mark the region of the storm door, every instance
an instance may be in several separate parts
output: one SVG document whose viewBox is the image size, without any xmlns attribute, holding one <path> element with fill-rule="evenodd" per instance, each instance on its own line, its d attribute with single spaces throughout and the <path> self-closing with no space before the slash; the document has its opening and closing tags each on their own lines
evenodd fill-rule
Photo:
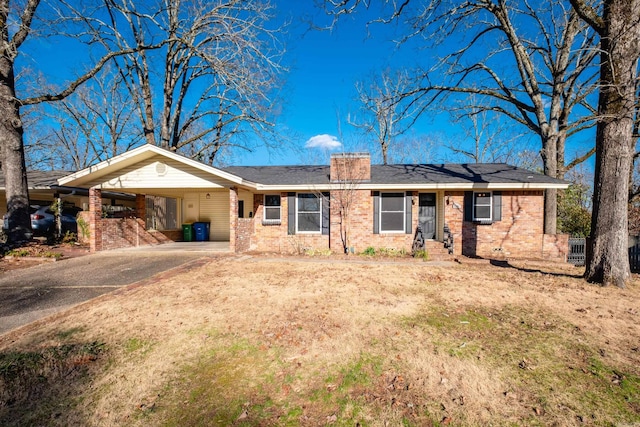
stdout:
<svg viewBox="0 0 640 427">
<path fill-rule="evenodd" d="M 419 193 L 419 225 L 422 231 L 424 239 L 435 239 L 436 235 L 436 193 Z"/>
</svg>

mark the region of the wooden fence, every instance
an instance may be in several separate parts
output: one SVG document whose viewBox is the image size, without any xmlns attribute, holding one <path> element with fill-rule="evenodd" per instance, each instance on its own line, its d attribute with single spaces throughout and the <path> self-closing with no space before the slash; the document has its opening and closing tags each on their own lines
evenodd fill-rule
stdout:
<svg viewBox="0 0 640 427">
<path fill-rule="evenodd" d="M 584 266 L 586 261 L 586 238 L 569 238 L 569 252 L 567 260 L 570 263 L 579 266 Z M 631 271 L 636 272 L 640 272 L 640 236 L 629 236 L 628 252 Z"/>
</svg>

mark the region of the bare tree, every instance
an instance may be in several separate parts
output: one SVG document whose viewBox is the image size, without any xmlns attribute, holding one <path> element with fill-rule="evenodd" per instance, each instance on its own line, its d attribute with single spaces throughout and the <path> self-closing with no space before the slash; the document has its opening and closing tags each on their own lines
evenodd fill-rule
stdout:
<svg viewBox="0 0 640 427">
<path fill-rule="evenodd" d="M 119 57 L 116 62 L 129 92 L 138 105 L 141 126 L 147 143 L 181 151 L 212 163 L 220 151 L 232 146 L 250 149 L 249 139 L 244 140 L 238 136 L 249 131 L 266 137 L 273 128 L 274 93 L 282 67 L 278 61 L 285 50 L 279 41 L 280 27 L 270 27 L 273 9 L 269 1 L 218 0 L 214 1 L 194 0 L 162 1 L 142 3 L 131 0 L 111 0 L 111 10 L 120 14 L 112 13 L 109 23 L 92 23 L 95 36 L 108 49 L 136 49 L 135 53 Z M 160 37 L 171 41 L 161 50 L 152 52 L 136 48 Z M 152 15 L 151 21 L 143 18 Z"/>
<path fill-rule="evenodd" d="M 349 116 L 347 120 L 349 124 L 364 131 L 368 135 L 374 135 L 377 141 L 377 147 L 381 153 L 383 164 L 388 164 L 389 158 L 389 150 L 397 138 L 407 132 L 415 122 L 419 114 L 420 107 L 419 103 L 413 103 L 409 106 L 404 106 L 399 98 L 411 88 L 411 80 L 406 71 L 395 71 L 385 70 L 378 76 L 371 77 L 368 83 L 360 82 L 356 84 L 357 98 L 361 105 L 362 116 Z"/>
<path fill-rule="evenodd" d="M 600 90 L 598 104 L 598 119 L 596 137 L 596 160 L 591 235 L 591 250 L 587 252 L 587 265 L 585 276 L 587 280 L 604 285 L 612 284 L 624 288 L 631 278 L 627 248 L 628 236 L 628 209 L 629 179 L 635 147 L 633 133 L 637 108 L 637 91 L 639 75 L 640 43 L 640 0 L 603 0 L 601 9 L 594 9 L 589 1 L 582 0 L 569 0 L 577 12 L 600 36 Z"/>
<path fill-rule="evenodd" d="M 498 113 L 523 126 L 540 137 L 544 173 L 553 177 L 562 178 L 565 172 L 592 155 L 592 151 L 569 161 L 565 158 L 566 142 L 573 135 L 592 126 L 595 112 L 588 100 L 596 88 L 597 70 L 592 66 L 597 55 L 594 46 L 598 38 L 563 0 L 549 0 L 532 4 L 527 1 L 509 2 L 498 0 L 473 0 L 462 2 L 450 0 L 433 0 L 429 2 L 410 0 L 399 2 L 388 0 L 383 2 L 387 12 L 374 23 L 402 23 L 398 28 L 407 29 L 399 38 L 400 43 L 421 37 L 425 52 L 439 52 L 443 46 L 455 44 L 462 47 L 429 64 L 429 56 L 409 91 L 404 96 L 414 102 L 423 102 L 426 108 L 460 95 L 475 94 L 481 102 L 477 105 L 468 105 L 470 109 L 484 109 Z M 325 0 L 327 11 L 337 19 L 340 15 L 352 13 L 368 2 L 361 0 Z M 546 190 L 545 195 L 545 233 L 556 233 L 557 190 Z"/>
<path fill-rule="evenodd" d="M 455 117 L 455 122 L 460 124 L 465 138 L 456 138 L 456 142 L 447 142 L 446 147 L 455 153 L 475 163 L 508 163 L 516 165 L 521 164 L 522 152 L 526 150 L 525 142 L 527 135 L 518 134 L 509 126 L 512 122 L 505 123 L 502 117 L 486 108 L 467 107 L 467 102 L 463 102 L 459 108 L 451 109 Z M 470 103 L 472 105 L 478 105 L 472 94 Z"/>
<path fill-rule="evenodd" d="M 126 92 L 121 90 L 119 74 L 112 73 L 112 67 L 106 67 L 101 76 L 77 90 L 71 97 L 39 110 L 37 122 L 25 128 L 28 130 L 26 148 L 27 162 L 33 165 L 44 164 L 50 167 L 72 170 L 79 170 L 128 150 L 144 141 L 137 122 L 136 111 Z"/>
<path fill-rule="evenodd" d="M 96 52 L 101 56 L 88 70 L 56 91 L 19 95 L 16 91 L 16 60 L 37 21 L 39 28 L 49 28 L 49 33 L 66 24 L 78 30 L 79 26 L 78 19 L 82 19 L 84 15 L 78 15 L 64 3 L 47 5 L 46 13 L 53 17 L 48 23 L 38 22 L 36 15 L 40 8 L 40 0 L 28 0 L 24 2 L 13 2 L 9 0 L 1 0 L 0 5 L 0 26 L 2 30 L 0 52 L 0 149 L 7 202 L 8 238 L 12 241 L 23 241 L 30 235 L 30 221 L 28 209 L 28 188 L 23 137 L 24 131 L 20 109 L 24 106 L 62 100 L 71 94 L 84 83 L 97 75 L 104 65 L 117 56 L 140 50 L 158 48 L 162 44 L 150 45 L 140 45 L 131 49 Z M 73 40 L 90 42 L 76 31 Z M 61 32 L 58 36 L 65 37 Z"/>
<path fill-rule="evenodd" d="M 396 143 L 390 146 L 388 154 L 390 163 L 430 163 L 436 161 L 435 155 L 436 147 L 443 146 L 443 142 L 445 138 L 440 135 L 417 135 L 412 132 L 408 132 L 396 141 Z"/>
<path fill-rule="evenodd" d="M 330 179 L 334 188 L 331 192 L 324 195 L 324 197 L 329 197 L 330 205 L 332 216 L 337 218 L 337 224 L 339 228 L 339 234 L 344 254 L 349 254 L 351 246 L 350 234 L 352 227 L 352 217 L 354 206 L 358 206 L 360 202 L 358 198 L 362 193 L 359 188 L 363 180 L 367 178 L 370 173 L 366 167 L 363 167 L 363 163 L 360 158 L 349 153 L 335 154 L 336 158 L 331 158 L 331 174 Z"/>
</svg>

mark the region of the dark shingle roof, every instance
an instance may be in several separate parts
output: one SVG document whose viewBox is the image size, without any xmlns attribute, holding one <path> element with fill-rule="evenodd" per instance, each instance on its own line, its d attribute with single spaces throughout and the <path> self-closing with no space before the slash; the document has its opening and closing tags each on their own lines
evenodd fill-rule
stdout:
<svg viewBox="0 0 640 427">
<path fill-rule="evenodd" d="M 372 165 L 372 182 L 377 182 L 387 184 L 412 183 L 484 183 L 511 184 L 528 182 L 532 183 L 555 184 L 564 182 L 539 173 L 501 163 L 481 163 L 477 164 L 418 164 L 396 165 Z"/>
<path fill-rule="evenodd" d="M 371 165 L 371 184 L 458 184 L 481 183 L 506 184 L 531 183 L 542 184 L 561 184 L 563 181 L 538 173 L 501 163 L 487 163 L 483 164 L 415 164 Z M 266 185 L 316 185 L 329 184 L 329 166 L 236 166 L 222 169 L 249 181 Z"/>
<path fill-rule="evenodd" d="M 73 172 L 67 171 L 55 170 L 53 171 L 28 171 L 27 176 L 28 184 L 29 188 L 49 188 L 50 186 L 57 185 L 57 179 L 61 178 L 68 175 Z M 5 188 L 5 184 L 4 175 L 0 172 L 0 188 Z"/>
<path fill-rule="evenodd" d="M 329 183 L 329 166 L 317 165 L 319 166 L 234 166 L 220 169 L 252 182 L 267 185 L 303 185 L 308 184 L 312 185 L 325 184 Z"/>
</svg>

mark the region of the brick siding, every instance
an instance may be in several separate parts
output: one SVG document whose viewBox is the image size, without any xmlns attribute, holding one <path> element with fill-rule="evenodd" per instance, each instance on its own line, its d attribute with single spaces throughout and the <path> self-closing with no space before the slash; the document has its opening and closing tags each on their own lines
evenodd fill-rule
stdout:
<svg viewBox="0 0 640 427">
<path fill-rule="evenodd" d="M 371 168 L 370 155 L 367 153 L 335 153 L 331 155 L 330 162 L 330 179 L 332 182 L 351 181 L 365 181 L 371 179 Z"/>
<path fill-rule="evenodd" d="M 518 258 L 529 258 L 563 260 L 567 251 L 567 236 L 544 236 L 543 231 L 544 198 L 541 190 L 527 191 L 502 191 L 502 220 L 487 224 L 464 221 L 464 191 L 448 191 L 444 193 L 444 221 L 452 232 L 454 240 L 454 254 L 495 259 Z M 295 253 L 305 249 L 324 250 L 329 249 L 335 253 L 341 253 L 343 249 L 341 234 L 341 225 L 347 229 L 348 247 L 357 253 L 364 251 L 367 247 L 382 248 L 410 251 L 413 241 L 413 233 L 393 233 L 373 234 L 373 196 L 371 191 L 354 189 L 332 191 L 331 200 L 330 235 L 310 234 L 300 234 L 292 236 L 287 234 L 287 193 L 281 193 L 281 223 L 276 225 L 263 225 L 261 220 L 263 215 L 263 194 L 254 194 L 254 206 L 255 218 L 250 249 L 263 252 Z M 418 226 L 418 194 L 416 190 L 412 195 L 412 231 Z M 348 206 L 349 215 L 346 219 L 340 216 L 340 206 Z"/>
<path fill-rule="evenodd" d="M 235 252 L 245 252 L 251 250 L 251 245 L 252 237 L 254 226 L 254 218 L 239 218 L 237 223 L 236 240 Z"/>
</svg>

